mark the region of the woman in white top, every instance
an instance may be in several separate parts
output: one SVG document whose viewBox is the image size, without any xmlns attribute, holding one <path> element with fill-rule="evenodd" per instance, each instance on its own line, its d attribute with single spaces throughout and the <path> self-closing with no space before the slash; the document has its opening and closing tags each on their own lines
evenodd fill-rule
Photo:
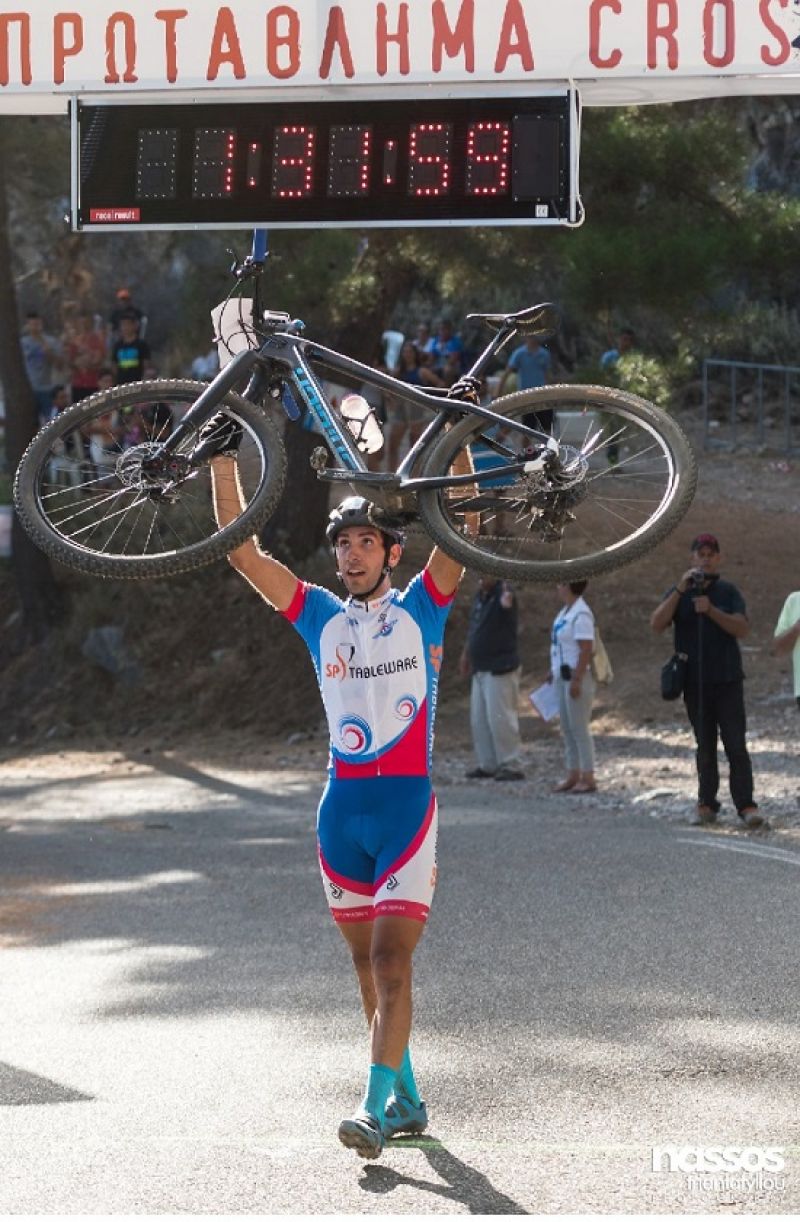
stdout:
<svg viewBox="0 0 800 1222">
<path fill-rule="evenodd" d="M 591 670 L 591 661 L 594 643 L 594 616 L 582 596 L 587 584 L 586 580 L 557 585 L 557 592 L 563 604 L 553 623 L 551 638 L 551 668 L 549 681 L 555 683 L 559 697 L 560 723 L 564 740 L 567 776 L 554 787 L 554 792 L 588 793 L 596 790 L 594 770 L 594 746 L 589 726 L 595 685 Z"/>
</svg>

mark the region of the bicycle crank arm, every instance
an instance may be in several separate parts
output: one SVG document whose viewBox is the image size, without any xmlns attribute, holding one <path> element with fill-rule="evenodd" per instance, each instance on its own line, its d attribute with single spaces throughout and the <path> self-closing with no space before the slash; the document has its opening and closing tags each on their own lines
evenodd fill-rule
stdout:
<svg viewBox="0 0 800 1222">
<path fill-rule="evenodd" d="M 377 487 L 401 487 L 401 482 L 397 475 L 391 472 L 356 472 L 339 468 L 323 468 L 317 470 L 317 476 L 321 481 L 334 483 L 339 482 L 351 483 L 356 480 L 359 484 Z"/>
</svg>

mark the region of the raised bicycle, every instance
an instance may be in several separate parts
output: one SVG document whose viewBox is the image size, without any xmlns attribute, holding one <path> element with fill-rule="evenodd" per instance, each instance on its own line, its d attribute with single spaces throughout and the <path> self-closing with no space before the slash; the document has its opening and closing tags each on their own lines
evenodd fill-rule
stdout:
<svg viewBox="0 0 800 1222">
<path fill-rule="evenodd" d="M 511 314 L 469 315 L 492 329 L 493 335 L 468 372 L 447 392 L 408 384 L 304 337 L 302 322 L 262 308 L 258 283 L 266 252 L 257 232 L 252 254 L 234 267 L 235 285 L 224 308 L 228 348 L 240 348 L 210 384 L 181 380 L 158 380 L 112 387 L 69 408 L 39 430 L 20 462 L 14 485 L 15 506 L 23 526 L 42 550 L 65 565 L 109 579 L 159 577 L 193 569 L 225 556 L 265 525 L 284 492 L 286 464 L 282 417 L 296 423 L 305 409 L 322 435 L 311 459 L 320 479 L 344 484 L 408 522 L 418 520 L 443 550 L 463 564 L 500 577 L 524 581 L 568 581 L 612 570 L 644 554 L 673 529 L 690 505 L 696 484 L 696 462 L 684 432 L 667 414 L 635 395 L 600 386 L 555 385 L 509 394 L 484 407 L 477 396 L 484 371 L 514 337 L 553 338 L 558 313 L 546 303 Z M 363 455 L 366 419 L 351 417 L 325 393 L 321 370 L 429 410 L 430 422 L 394 472 L 370 472 Z M 216 427 L 228 433 L 230 418 L 242 428 L 238 462 L 243 509 L 232 523 L 220 529 L 213 514 L 209 472 Z M 57 480 L 58 457 L 64 450 L 91 455 L 78 481 Z M 465 447 L 471 454 L 473 474 L 452 475 L 453 462 Z M 466 516 L 478 514 L 480 532 L 468 532 Z M 252 280 L 252 299 L 241 291 Z"/>
</svg>

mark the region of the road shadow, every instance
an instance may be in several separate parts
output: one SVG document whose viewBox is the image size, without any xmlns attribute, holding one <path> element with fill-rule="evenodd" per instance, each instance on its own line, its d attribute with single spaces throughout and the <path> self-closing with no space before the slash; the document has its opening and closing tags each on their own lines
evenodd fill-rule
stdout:
<svg viewBox="0 0 800 1222">
<path fill-rule="evenodd" d="M 188 761 L 167 755 L 159 751 L 152 751 L 142 757 L 131 756 L 136 762 L 144 765 L 166 776 L 187 781 L 208 792 L 238 797 L 247 800 L 257 800 L 263 793 L 263 788 L 258 786 L 244 786 L 229 779 L 216 777 Z"/>
<path fill-rule="evenodd" d="M 429 1031 L 458 1013 L 460 1027 L 492 1042 L 502 1067 L 504 1040 L 532 1039 L 531 1077 L 571 1074 L 575 1082 L 606 1068 L 603 1047 L 638 1047 L 653 1079 L 686 1063 L 693 1070 L 707 1053 L 678 1043 L 664 1054 L 664 1034 L 712 1008 L 732 1022 L 752 1023 L 751 996 L 762 995 L 759 1022 L 788 1023 L 787 996 L 773 986 L 785 973 L 783 945 L 750 922 L 735 941 L 729 931 L 741 925 L 741 887 L 754 886 L 754 907 L 768 893 L 786 936 L 800 936 L 793 872 L 779 861 L 739 853 L 701 854 L 649 819 L 621 821 L 592 809 L 588 818 L 536 815 L 529 798 L 490 797 L 502 818 L 454 823 L 451 816 L 490 796 L 467 791 L 450 795 L 442 820 L 442 869 L 431 921 L 416 968 Z M 112 791 L 92 777 L 21 802 L 0 839 L 0 945 L 23 948 L 76 946 L 116 956 L 96 1012 L 100 1019 L 252 1011 L 326 1024 L 359 1019 L 344 943 L 331 920 L 321 885 L 313 827 L 319 787 L 294 775 L 247 774 L 238 785 L 205 776 L 204 768 L 156 754 L 150 774 L 122 777 Z M 764 1069 L 762 1049 L 714 1053 L 740 1079 Z M 793 1066 L 792 1054 L 778 1050 L 769 1061 L 775 1072 Z M 702 955 L 692 950 L 702 929 Z"/>
<path fill-rule="evenodd" d="M 445 1183 L 438 1183 L 403 1174 L 383 1164 L 367 1165 L 358 1186 L 364 1191 L 379 1195 L 386 1195 L 403 1185 L 464 1205 L 472 1215 L 527 1215 L 528 1211 L 494 1187 L 488 1177 L 451 1153 L 443 1144 L 432 1136 L 420 1139 L 398 1139 L 387 1144 L 388 1149 L 418 1149 L 422 1151 L 433 1170 Z"/>
<path fill-rule="evenodd" d="M 0 1107 L 17 1106 L 47 1105 L 61 1103 L 94 1101 L 92 1096 L 62 1085 L 47 1078 L 0 1061 Z"/>
</svg>

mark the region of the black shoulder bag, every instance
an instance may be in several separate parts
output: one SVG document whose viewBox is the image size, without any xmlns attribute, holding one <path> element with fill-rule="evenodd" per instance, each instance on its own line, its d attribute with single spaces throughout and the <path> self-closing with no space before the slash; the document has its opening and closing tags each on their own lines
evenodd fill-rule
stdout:
<svg viewBox="0 0 800 1222">
<path fill-rule="evenodd" d="M 688 655 L 684 653 L 676 652 L 662 668 L 661 673 L 661 694 L 664 699 L 669 701 L 677 699 L 683 694 L 686 678 Z"/>
</svg>

